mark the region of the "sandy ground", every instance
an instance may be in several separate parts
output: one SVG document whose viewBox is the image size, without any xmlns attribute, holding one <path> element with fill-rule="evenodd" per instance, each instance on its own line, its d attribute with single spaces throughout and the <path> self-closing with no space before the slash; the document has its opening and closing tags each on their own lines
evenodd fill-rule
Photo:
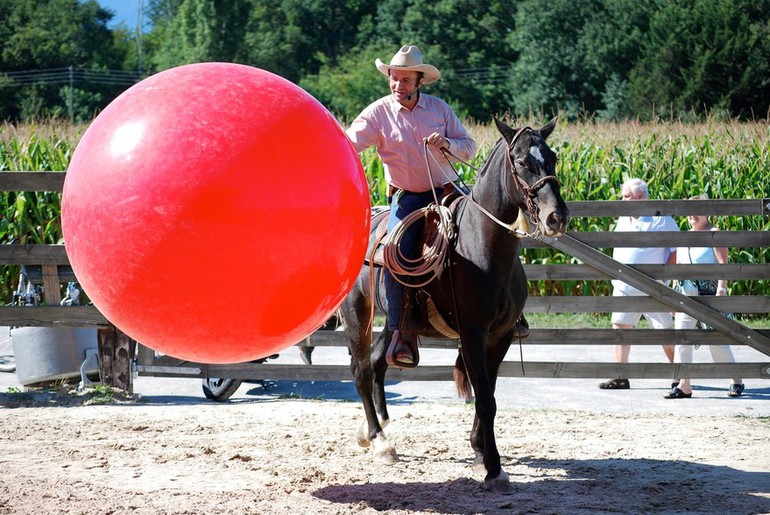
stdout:
<svg viewBox="0 0 770 515">
<path fill-rule="evenodd" d="M 210 402 L 158 403 L 143 398 L 117 399 L 106 405 L 94 405 L 92 395 L 10 392 L 0 394 L 0 513 L 164 514 L 169 513 L 339 514 L 343 513 L 444 514 L 491 513 L 770 513 L 770 418 L 745 416 L 690 416 L 654 413 L 615 414 L 581 410 L 500 408 L 496 428 L 503 465 L 515 486 L 513 495 L 494 495 L 482 489 L 482 477 L 471 470 L 472 451 L 467 441 L 474 408 L 461 402 L 416 402 L 391 406 L 392 422 L 386 431 L 402 460 L 390 466 L 372 462 L 370 450 L 356 446 L 354 432 L 364 416 L 358 402 L 288 398 L 236 398 L 227 403 Z"/>
<path fill-rule="evenodd" d="M 391 467 L 371 461 L 371 451 L 356 446 L 354 435 L 364 416 L 351 381 L 286 381 L 243 384 L 226 404 L 205 400 L 199 379 L 136 377 L 134 398 L 115 397 L 109 404 L 94 404 L 105 397 L 98 391 L 76 396 L 73 392 L 32 390 L 25 393 L 14 374 L 0 373 L 0 514 L 80 513 L 85 514 L 334 514 L 615 513 L 770 513 L 770 379 L 746 379 L 747 390 L 739 400 L 725 397 L 728 380 L 696 380 L 692 400 L 664 401 L 668 381 L 632 379 L 631 391 L 606 391 L 595 388 L 599 379 L 503 378 L 498 382 L 496 435 L 505 470 L 510 474 L 514 492 L 506 497 L 483 490 L 483 477 L 471 469 L 472 453 L 468 440 L 474 408 L 457 399 L 451 382 L 390 381 L 386 387 L 392 421 L 385 431 L 402 459 Z M 524 348 L 527 359 L 602 360 L 610 355 L 608 347 L 587 346 Z M 339 364 L 348 360 L 345 348 L 316 349 L 314 363 Z M 659 347 L 634 348 L 632 360 L 652 362 L 663 360 Z M 768 358 L 744 348 L 733 348 L 740 362 L 766 362 Z M 453 362 L 454 357 L 425 351 L 425 363 Z M 294 349 L 281 353 L 281 363 L 299 363 L 299 353 Z M 707 352 L 698 352 L 697 360 L 708 360 Z"/>
</svg>

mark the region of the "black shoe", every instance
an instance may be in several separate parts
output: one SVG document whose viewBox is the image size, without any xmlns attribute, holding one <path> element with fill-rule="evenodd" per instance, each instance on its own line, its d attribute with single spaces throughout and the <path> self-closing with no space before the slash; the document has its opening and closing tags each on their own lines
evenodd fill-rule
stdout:
<svg viewBox="0 0 770 515">
<path fill-rule="evenodd" d="M 675 380 L 675 382 L 672 382 L 671 385 L 671 389 L 677 388 L 679 384 L 679 380 Z"/>
<path fill-rule="evenodd" d="M 745 388 L 745 385 L 741 383 L 742 384 L 731 384 L 728 392 L 728 396 L 732 397 L 736 397 L 741 396 Z"/>
<path fill-rule="evenodd" d="M 674 387 L 668 394 L 664 395 L 664 399 L 675 399 L 690 398 L 692 397 L 692 393 L 687 394 L 677 387 Z"/>
<path fill-rule="evenodd" d="M 612 379 L 605 382 L 599 384 L 599 388 L 602 389 L 620 390 L 621 389 L 630 389 L 630 383 L 628 379 Z"/>
</svg>

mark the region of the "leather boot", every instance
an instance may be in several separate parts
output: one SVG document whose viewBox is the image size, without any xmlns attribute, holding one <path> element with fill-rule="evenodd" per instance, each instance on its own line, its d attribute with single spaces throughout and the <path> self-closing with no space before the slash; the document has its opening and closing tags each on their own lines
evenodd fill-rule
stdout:
<svg viewBox="0 0 770 515">
<path fill-rule="evenodd" d="M 419 362 L 419 354 L 418 349 L 419 341 L 419 337 L 416 332 L 395 330 L 392 335 L 391 340 L 386 355 L 386 360 L 388 365 L 400 368 L 413 368 L 417 366 Z"/>
</svg>

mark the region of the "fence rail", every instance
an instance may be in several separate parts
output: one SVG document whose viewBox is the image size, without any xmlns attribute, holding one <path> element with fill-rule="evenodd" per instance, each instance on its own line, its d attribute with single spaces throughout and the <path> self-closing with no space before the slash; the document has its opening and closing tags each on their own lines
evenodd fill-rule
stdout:
<svg viewBox="0 0 770 515">
<path fill-rule="evenodd" d="M 602 231 L 598 232 L 571 232 L 561 238 L 523 239 L 523 248 L 556 248 L 578 259 L 580 263 L 544 265 L 524 264 L 529 280 L 572 281 L 598 281 L 620 278 L 646 292 L 648 297 L 571 296 L 529 296 L 526 312 L 553 313 L 677 310 L 689 312 L 713 326 L 716 330 L 680 330 L 561 328 L 533 328 L 523 345 L 578 345 L 588 341 L 594 344 L 659 345 L 662 340 L 678 343 L 749 345 L 770 357 L 770 328 L 752 329 L 723 317 L 721 312 L 770 313 L 770 296 L 684 297 L 656 281 L 690 277 L 742 280 L 766 280 L 770 278 L 770 263 L 711 265 L 621 265 L 606 255 L 606 249 L 618 247 L 658 246 L 685 246 L 770 247 L 770 231 L 671 232 L 667 233 L 621 233 Z M 187 377 L 230 377 L 235 379 L 350 380 L 351 376 L 348 365 L 277 365 L 269 362 L 220 365 L 189 363 L 167 356 L 156 356 L 152 350 L 140 345 L 134 362 L 133 343 L 118 332 L 94 306 L 61 307 L 52 303 L 59 292 L 46 291 L 48 305 L 40 307 L 0 307 L 0 324 L 15 326 L 83 326 L 100 328 L 100 369 L 105 361 L 113 366 L 134 368 L 140 375 Z M 581 363 L 563 362 L 505 361 L 499 371 L 502 377 L 559 377 L 582 378 L 602 377 L 671 378 L 685 375 L 696 378 L 717 378 L 737 376 L 748 378 L 770 378 L 770 363 L 704 364 L 633 363 L 621 364 L 606 362 Z M 741 200 L 655 200 L 634 202 L 608 201 L 567 202 L 573 217 L 613 218 L 623 215 L 671 215 L 704 214 L 724 216 L 770 216 L 770 198 Z M 0 245 L 0 264 L 25 264 L 31 277 L 52 285 L 74 279 L 64 245 L 9 245 Z M 62 191 L 64 172 L 0 172 L 0 191 Z M 423 365 L 411 371 L 389 370 L 388 378 L 394 380 L 451 380 L 451 366 Z M 297 345 L 347 346 L 347 334 L 339 331 L 319 330 Z M 454 349 L 458 342 L 444 339 L 424 339 L 425 348 Z M 103 377 L 131 377 L 131 371 L 102 370 Z M 125 384 L 115 384 L 131 392 L 131 379 Z M 115 363 L 127 353 L 130 359 Z"/>
</svg>

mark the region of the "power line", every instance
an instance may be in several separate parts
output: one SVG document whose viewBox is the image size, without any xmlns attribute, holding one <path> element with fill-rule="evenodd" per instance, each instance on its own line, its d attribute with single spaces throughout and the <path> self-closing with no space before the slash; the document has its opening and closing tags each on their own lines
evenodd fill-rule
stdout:
<svg viewBox="0 0 770 515">
<path fill-rule="evenodd" d="M 17 71 L 0 73 L 0 81 L 0 87 L 9 87 L 42 84 L 47 85 L 71 83 L 76 82 L 109 85 L 132 85 L 144 79 L 146 75 L 139 72 L 107 69 L 92 69 L 68 67 L 37 70 Z"/>
</svg>

